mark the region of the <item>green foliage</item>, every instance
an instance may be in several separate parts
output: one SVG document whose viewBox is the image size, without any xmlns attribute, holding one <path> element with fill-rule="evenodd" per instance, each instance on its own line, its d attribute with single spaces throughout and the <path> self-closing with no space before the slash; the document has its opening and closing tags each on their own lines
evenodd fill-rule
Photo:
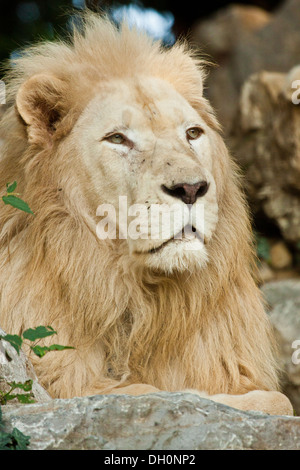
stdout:
<svg viewBox="0 0 300 470">
<path fill-rule="evenodd" d="M 0 336 L 0 338 L 10 343 L 19 355 L 24 340 L 34 354 L 41 358 L 47 353 L 51 351 L 61 351 L 67 349 L 75 349 L 72 347 L 55 344 L 48 346 L 41 346 L 37 344 L 41 339 L 57 334 L 57 332 L 50 326 L 37 326 L 39 327 L 26 329 L 21 336 L 8 334 Z M 11 388 L 6 392 L 0 390 L 0 405 L 5 405 L 9 401 L 15 398 L 21 403 L 32 403 L 33 396 L 31 392 L 32 388 L 32 380 L 29 380 L 24 383 L 14 382 L 7 382 L 7 385 Z M 27 393 L 19 394 L 21 393 L 13 393 L 16 389 L 20 389 Z"/>
<path fill-rule="evenodd" d="M 30 442 L 30 437 L 25 435 L 19 430 L 17 428 L 13 428 L 12 432 L 10 433 L 4 431 L 4 427 L 2 419 L 2 412 L 0 407 L 0 450 L 26 450 Z"/>
<path fill-rule="evenodd" d="M 26 383 L 16 382 L 7 382 L 7 385 L 11 388 L 6 392 L 0 390 L 0 405 L 6 405 L 8 401 L 10 401 L 16 398 L 20 403 L 34 403 L 34 401 L 32 391 L 32 387 L 33 381 L 30 379 L 25 382 Z M 12 393 L 15 389 L 20 389 L 28 393 L 21 394 L 19 393 Z"/>
<path fill-rule="evenodd" d="M 2 197 L 3 202 L 27 213 L 34 214 L 30 208 L 27 203 L 17 196 L 14 192 L 17 186 L 17 182 L 15 181 L 12 183 L 8 183 L 6 184 L 6 188 L 7 194 L 3 196 Z"/>
<path fill-rule="evenodd" d="M 42 339 L 57 334 L 57 332 L 50 326 L 37 326 L 39 327 L 26 329 L 21 336 L 9 334 L 0 336 L 0 340 L 2 339 L 9 342 L 19 354 L 23 343 L 26 343 L 30 348 L 34 354 L 41 358 L 47 353 L 51 351 L 59 351 L 67 349 L 74 349 L 73 347 L 54 344 L 50 346 L 39 346 L 37 343 Z M 23 383 L 19 382 L 6 382 L 9 387 L 8 391 L 0 391 L 0 405 L 5 405 L 11 400 L 16 399 L 21 403 L 34 403 L 32 389 L 33 381 L 30 379 Z M 25 435 L 15 427 L 10 434 L 5 432 L 2 420 L 1 406 L 0 408 L 0 450 L 26 450 L 30 441 L 30 437 Z M 26 393 L 17 393 L 17 389 L 21 390 Z"/>
<path fill-rule="evenodd" d="M 14 195 L 8 195 L 6 196 L 2 196 L 2 199 L 4 203 L 12 206 L 25 212 L 33 214 L 27 203 L 18 197 Z"/>
<path fill-rule="evenodd" d="M 75 349 L 70 346 L 64 346 L 56 344 L 49 346 L 40 346 L 37 344 L 41 339 L 57 334 L 57 332 L 50 326 L 37 326 L 39 327 L 26 329 L 21 336 L 8 334 L 0 337 L 2 339 L 9 342 L 19 354 L 19 353 L 25 339 L 31 342 L 29 343 L 26 341 L 25 342 L 30 348 L 32 352 L 40 358 L 44 356 L 47 352 L 54 351 L 61 351 L 67 349 Z"/>
<path fill-rule="evenodd" d="M 0 418 L 0 450 L 27 450 L 27 446 L 29 445 L 30 441 L 30 437 L 25 435 L 19 430 L 17 428 L 13 428 L 12 432 L 10 433 L 5 432 L 2 428 L 1 421 L 1 415 Z M 1 414 L 1 410 L 0 408 L 0 412 Z"/>
<path fill-rule="evenodd" d="M 17 186 L 17 182 L 15 180 L 14 183 L 11 184 L 9 183 L 6 184 L 7 192 L 8 193 L 13 193 L 15 190 Z"/>
<path fill-rule="evenodd" d="M 22 338 L 18 335 L 12 335 L 8 334 L 4 336 L 0 336 L 0 339 L 4 339 L 10 343 L 16 350 L 18 355 L 22 345 Z"/>
<path fill-rule="evenodd" d="M 51 326 L 43 327 L 45 326 L 39 326 L 35 328 L 30 328 L 23 332 L 23 338 L 33 342 L 33 341 L 57 334 Z"/>
<path fill-rule="evenodd" d="M 41 358 L 42 357 L 48 352 L 53 351 L 61 351 L 67 349 L 75 349 L 69 346 L 64 346 L 56 344 L 54 344 L 48 347 L 44 346 L 42 347 L 38 345 L 33 347 L 32 348 L 33 352 L 38 356 Z"/>
</svg>

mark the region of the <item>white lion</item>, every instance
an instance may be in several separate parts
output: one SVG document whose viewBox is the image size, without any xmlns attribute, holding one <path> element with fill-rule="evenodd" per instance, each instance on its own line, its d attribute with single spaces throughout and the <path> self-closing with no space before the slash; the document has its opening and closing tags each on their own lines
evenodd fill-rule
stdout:
<svg viewBox="0 0 300 470">
<path fill-rule="evenodd" d="M 36 215 L 25 214 L 7 206 L 1 209 L 0 276 L 1 295 L 0 312 L 1 325 L 8 333 L 21 333 L 25 328 L 49 324 L 58 331 L 58 343 L 74 346 L 74 350 L 52 353 L 34 363 L 41 382 L 54 397 L 68 397 L 99 393 L 147 393 L 159 390 L 175 391 L 189 390 L 242 409 L 255 409 L 275 413 L 292 413 L 290 402 L 278 390 L 278 379 L 271 328 L 252 274 L 255 263 L 248 217 L 235 165 L 229 157 L 212 110 L 203 96 L 203 67 L 183 43 L 166 50 L 146 36 L 124 26 L 119 30 L 106 19 L 88 13 L 83 20 L 83 31 L 75 32 L 71 43 L 46 43 L 32 47 L 17 59 L 7 78 L 9 108 L 1 122 L 0 131 L 5 141 L 2 149 L 1 184 L 17 180 L 23 197 Z M 187 210 L 182 221 L 170 210 L 172 222 L 169 237 L 162 237 L 165 229 L 156 218 L 156 237 L 121 237 L 119 197 L 125 196 L 129 206 L 140 204 L 147 208 L 139 220 L 144 231 L 152 227 L 150 212 L 153 205 L 176 204 Z M 108 203 L 117 209 L 116 239 L 98 239 L 99 208 Z M 129 216 L 125 230 L 133 220 Z M 200 210 L 204 218 L 196 217 Z"/>
</svg>

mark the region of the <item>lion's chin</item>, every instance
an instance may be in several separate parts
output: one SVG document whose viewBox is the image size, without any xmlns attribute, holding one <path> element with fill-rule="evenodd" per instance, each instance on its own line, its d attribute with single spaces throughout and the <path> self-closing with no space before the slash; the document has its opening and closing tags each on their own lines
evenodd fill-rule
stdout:
<svg viewBox="0 0 300 470">
<path fill-rule="evenodd" d="M 204 268 L 208 261 L 208 257 L 207 250 L 203 242 L 200 239 L 196 238 L 195 239 L 186 241 L 187 240 L 172 240 L 157 247 L 151 249 L 147 252 L 141 253 L 143 259 L 142 261 L 145 266 L 152 269 L 161 271 L 167 274 L 171 274 L 175 272 L 192 271 Z"/>
</svg>

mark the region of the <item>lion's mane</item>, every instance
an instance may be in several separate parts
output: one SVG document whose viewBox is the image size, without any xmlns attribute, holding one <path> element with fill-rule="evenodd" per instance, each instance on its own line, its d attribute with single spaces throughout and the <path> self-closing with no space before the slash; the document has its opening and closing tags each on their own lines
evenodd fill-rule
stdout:
<svg viewBox="0 0 300 470">
<path fill-rule="evenodd" d="M 210 393 L 243 393 L 252 389 L 274 390 L 278 387 L 272 334 L 254 278 L 255 262 L 249 219 L 236 166 L 228 155 L 211 108 L 202 95 L 204 72 L 201 63 L 182 42 L 167 50 L 144 35 L 124 26 L 118 29 L 107 20 L 88 13 L 83 17 L 79 30 L 75 31 L 69 42 L 43 43 L 32 47 L 15 60 L 6 77 L 9 109 L 1 120 L 0 134 L 2 138 L 0 179 L 3 191 L 7 182 L 18 181 L 18 191 L 34 211 L 35 217 L 2 205 L 0 213 L 0 285 L 1 289 L 0 324 L 9 333 L 19 333 L 26 328 L 41 325 L 52 325 L 58 332 L 58 343 L 74 346 L 74 350 L 51 353 L 35 364 L 41 383 L 57 398 L 110 390 L 121 383 L 147 383 L 164 390 L 199 389 Z M 96 237 L 95 224 L 86 204 L 86 195 L 91 189 L 85 185 L 85 175 L 80 180 L 72 162 L 71 148 L 59 145 L 70 132 L 79 115 L 91 98 L 99 81 L 138 75 L 154 75 L 167 81 L 216 129 L 215 150 L 221 157 L 221 164 L 215 170 L 218 191 L 219 219 L 216 231 L 209 245 L 209 264 L 197 272 L 181 272 L 167 276 L 135 263 L 116 241 L 101 241 Z M 43 136 L 36 135 L 34 144 L 28 142 L 25 126 L 15 109 L 16 94 L 20 86 L 33 75 L 46 72 L 66 84 L 58 112 L 63 116 L 57 128 L 53 145 L 42 145 Z"/>
</svg>

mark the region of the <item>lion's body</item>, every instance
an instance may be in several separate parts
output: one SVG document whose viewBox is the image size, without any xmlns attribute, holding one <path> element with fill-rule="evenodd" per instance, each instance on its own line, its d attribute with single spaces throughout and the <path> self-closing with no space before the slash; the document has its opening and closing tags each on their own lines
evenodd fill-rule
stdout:
<svg viewBox="0 0 300 470">
<path fill-rule="evenodd" d="M 19 333 L 26 328 L 49 324 L 58 331 L 57 343 L 74 346 L 74 350 L 52 353 L 34 363 L 41 382 L 54 397 L 70 397 L 95 393 L 118 392 L 118 388 L 134 384 L 147 384 L 161 390 L 173 391 L 191 389 L 214 394 L 242 394 L 254 390 L 278 390 L 278 381 L 272 334 L 259 291 L 251 273 L 254 263 L 249 221 L 236 170 L 218 133 L 216 121 L 207 103 L 202 97 L 202 74 L 191 54 L 180 44 L 165 52 L 149 39 L 125 28 L 119 32 L 105 20 L 88 16 L 85 35 L 76 34 L 73 44 L 45 44 L 32 49 L 17 61 L 15 69 L 9 74 L 9 108 L 0 124 L 0 135 L 3 139 L 0 179 L 2 189 L 9 182 L 16 180 L 23 199 L 28 202 L 36 216 L 28 215 L 7 206 L 0 208 L 1 235 L 0 242 L 0 325 L 9 333 Z M 97 177 L 97 165 L 92 171 L 85 140 L 89 135 L 89 117 L 105 120 L 106 107 L 97 111 L 102 99 L 94 105 L 98 91 L 118 107 L 126 92 L 141 116 L 154 105 L 163 117 L 164 102 L 157 91 L 166 86 L 178 94 L 168 101 L 184 99 L 187 113 L 195 112 L 200 116 L 213 144 L 209 170 L 211 198 L 207 203 L 208 208 L 218 207 L 206 247 L 206 258 L 196 267 L 182 256 L 184 268 L 176 265 L 179 255 L 168 272 L 154 268 L 141 257 L 133 256 L 125 240 L 100 240 L 96 235 L 96 207 L 102 203 L 115 202 L 117 184 L 135 202 L 141 202 L 141 192 L 133 197 L 121 177 L 130 178 L 138 172 L 140 178 L 149 173 L 158 179 L 164 170 L 150 162 L 145 171 L 137 162 L 111 164 L 117 181 L 111 181 L 109 163 L 114 157 L 109 155 L 101 176 Z M 24 102 L 30 78 L 46 73 L 53 78 L 54 84 L 39 85 L 37 96 L 62 88 L 61 100 L 50 109 L 64 117 L 52 128 L 38 124 L 45 118 L 41 101 L 38 115 L 31 116 L 30 101 Z M 168 158 L 174 173 L 168 176 L 175 181 L 177 162 L 171 160 L 171 147 L 160 151 L 160 159 Z M 197 168 L 191 155 L 181 163 L 180 170 L 192 174 Z M 172 108 L 166 121 L 159 120 L 159 126 L 168 133 L 167 124 L 174 114 Z M 148 82 L 148 77 L 164 81 L 164 85 Z M 154 137 L 148 132 L 147 143 Z M 161 256 L 157 262 L 167 263 Z M 98 128 L 93 122 L 91 132 Z M 15 111 L 15 101 L 21 117 Z M 146 83 L 147 92 L 141 90 Z"/>
</svg>

